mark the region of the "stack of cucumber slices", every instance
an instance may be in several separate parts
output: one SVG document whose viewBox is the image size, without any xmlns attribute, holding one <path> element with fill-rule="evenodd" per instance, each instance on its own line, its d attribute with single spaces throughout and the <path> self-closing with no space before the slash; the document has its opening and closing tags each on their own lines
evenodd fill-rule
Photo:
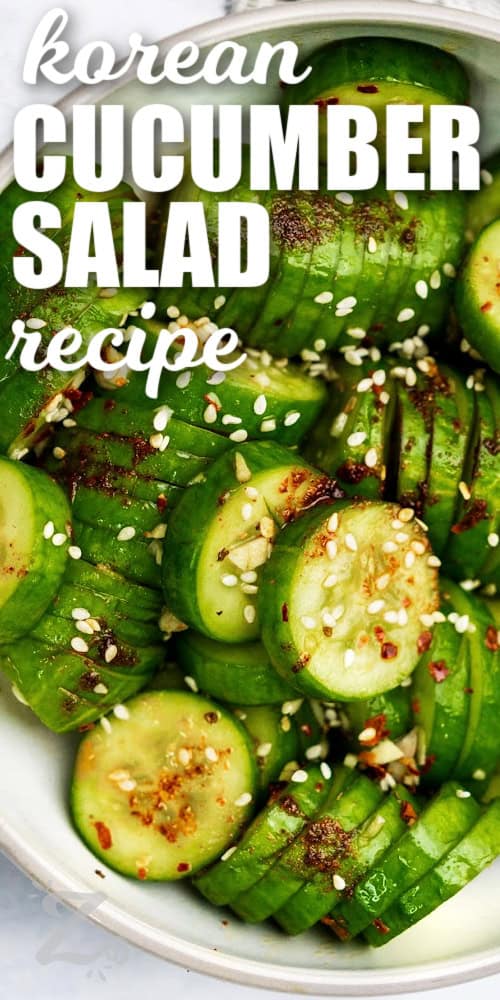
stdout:
<svg viewBox="0 0 500 1000">
<path fill-rule="evenodd" d="M 94 856 L 124 876 L 145 881 L 189 879 L 204 898 L 252 924 L 270 918 L 289 935 L 320 925 L 339 943 L 359 936 L 372 947 L 390 941 L 455 894 L 500 854 L 500 755 L 499 564 L 500 157 L 485 162 L 481 189 L 467 200 L 460 192 L 345 192 L 253 192 L 243 180 L 230 197 L 261 202 L 270 212 L 272 235 L 270 278 L 260 289 L 161 289 L 153 321 L 147 290 L 21 291 L 12 280 L 11 257 L 19 252 L 4 221 L 0 251 L 4 316 L 41 333 L 42 349 L 56 330 L 72 324 L 87 338 L 103 326 L 140 327 L 150 356 L 164 327 L 180 338 L 188 326 L 202 344 L 219 326 L 236 329 L 247 359 L 231 371 L 214 373 L 201 362 L 191 370 L 162 372 L 157 400 L 146 397 L 144 373 L 128 370 L 124 355 L 113 374 L 20 371 L 12 358 L 0 359 L 0 664 L 17 698 L 55 733 L 84 732 L 77 754 L 70 796 L 72 823 Z M 392 102 L 424 104 L 419 170 L 428 169 L 429 105 L 468 101 L 466 72 L 450 53 L 398 39 L 354 39 L 336 43 L 307 57 L 313 72 L 282 100 L 317 104 L 324 129 L 328 104 L 363 103 L 376 112 L 382 145 L 385 107 Z M 74 203 L 89 196 L 68 179 L 55 195 L 64 222 L 57 240 L 66 252 Z M 198 191 L 187 178 L 172 198 L 203 201 L 208 219 L 216 217 L 219 196 Z M 110 198 L 118 241 L 122 202 L 135 196 L 124 184 Z M 4 220 L 25 197 L 13 184 L 1 195 Z"/>
</svg>

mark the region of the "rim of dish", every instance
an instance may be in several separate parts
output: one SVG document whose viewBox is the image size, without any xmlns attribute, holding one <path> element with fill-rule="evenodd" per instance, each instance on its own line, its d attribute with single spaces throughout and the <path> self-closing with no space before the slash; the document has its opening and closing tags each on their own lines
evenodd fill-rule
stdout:
<svg viewBox="0 0 500 1000">
<path fill-rule="evenodd" d="M 287 966 L 252 960 L 197 945 L 144 922 L 128 913 L 123 907 L 106 900 L 87 918 L 138 947 L 176 964 L 210 976 L 239 984 L 281 991 L 311 994 L 357 996 L 385 996 L 406 992 L 423 991 L 477 980 L 500 972 L 500 947 L 461 958 L 435 960 L 422 970 L 421 965 L 410 965 L 404 969 L 327 969 Z M 195 25 L 157 42 L 161 56 L 175 43 L 194 40 L 201 48 L 229 38 L 234 39 L 272 29 L 336 23 L 373 24 L 403 27 L 421 26 L 423 19 L 422 4 L 409 0 L 379 0 L 375 6 L 371 0 L 336 0 L 334 10 L 330 0 L 306 0 L 290 6 L 280 5 L 256 9 Z M 43 855 L 13 827 L 0 819 L 0 847 L 29 877 L 78 912 L 78 906 L 70 894 L 89 891 L 85 881 L 64 872 L 47 857 Z M 425 27 L 449 31 L 453 34 L 500 42 L 500 20 L 474 12 L 425 3 Z M 82 85 L 69 92 L 55 105 L 66 113 L 74 103 L 94 103 L 136 79 L 132 68 L 114 87 L 105 82 L 93 87 Z M 0 189 L 12 179 L 12 144 L 0 154 Z"/>
</svg>

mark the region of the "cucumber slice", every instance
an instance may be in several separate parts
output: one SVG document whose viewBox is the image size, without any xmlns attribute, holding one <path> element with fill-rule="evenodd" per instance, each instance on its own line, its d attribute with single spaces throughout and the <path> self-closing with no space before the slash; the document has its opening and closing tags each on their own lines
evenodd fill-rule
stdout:
<svg viewBox="0 0 500 1000">
<path fill-rule="evenodd" d="M 318 873 L 329 873 L 325 881 L 331 883 L 332 874 L 338 866 L 339 859 L 348 856 L 352 831 L 370 815 L 382 799 L 382 793 L 379 786 L 363 776 L 353 776 L 354 780 L 346 788 L 346 779 L 351 776 L 346 773 L 340 787 L 336 787 L 324 806 L 306 828 L 280 856 L 266 875 L 232 904 L 232 909 L 247 922 L 255 923 L 266 919 L 282 906 L 310 879 L 314 879 Z"/>
<path fill-rule="evenodd" d="M 494 220 L 500 217 L 500 154 L 496 153 L 484 163 L 481 172 L 481 187 L 479 191 L 470 193 L 468 197 L 468 212 L 467 219 L 468 231 L 473 239 L 483 228 Z"/>
<path fill-rule="evenodd" d="M 73 649 L 83 652 L 87 658 L 102 666 L 106 666 L 109 647 L 116 651 L 112 662 L 116 662 L 116 666 L 132 666 L 142 673 L 149 671 L 151 656 L 153 655 L 155 669 L 161 660 L 161 646 L 151 654 L 150 643 L 161 643 L 161 635 L 158 629 L 133 623 L 124 626 L 124 633 L 120 628 L 120 624 L 109 617 L 96 627 L 94 618 L 89 615 L 84 619 L 85 623 L 90 622 L 89 631 L 82 633 L 75 620 L 45 613 L 30 633 L 34 640 L 56 650 L 69 652 Z M 142 642 L 136 641 L 142 637 Z"/>
<path fill-rule="evenodd" d="M 452 622 L 445 620 L 435 624 L 429 648 L 424 653 L 414 674 L 412 689 L 412 702 L 415 724 L 424 731 L 426 766 L 421 776 L 421 784 L 436 787 L 448 778 L 457 776 L 456 767 L 467 733 L 471 701 L 470 660 L 469 648 L 466 636 L 458 632 Z M 446 581 L 441 581 L 442 594 L 446 596 L 442 608 L 443 615 L 457 613 L 457 606 L 453 598 L 457 590 Z"/>
<path fill-rule="evenodd" d="M 71 560 L 67 564 L 65 576 L 65 583 L 79 587 L 104 597 L 113 596 L 121 606 L 125 605 L 124 612 L 131 617 L 135 617 L 140 621 L 158 621 L 162 606 L 162 600 L 158 591 L 133 583 L 114 571 L 110 567 L 100 563 L 96 567 L 83 559 Z"/>
<path fill-rule="evenodd" d="M 135 527 L 138 538 L 161 538 L 166 527 L 156 504 L 153 500 L 137 500 L 123 492 L 103 489 L 99 491 L 84 485 L 75 485 L 72 498 L 72 513 L 79 521 L 102 528 L 117 531 L 127 526 Z"/>
<path fill-rule="evenodd" d="M 327 850 L 323 870 L 317 870 L 310 878 L 282 908 L 273 914 L 274 918 L 287 933 L 294 935 L 308 930 L 318 921 L 324 919 L 328 925 L 328 912 L 334 919 L 336 905 L 351 893 L 359 880 L 405 832 L 407 823 L 414 822 L 417 815 L 418 805 L 407 789 L 401 787 L 389 794 L 363 823 L 349 831 L 349 836 L 341 839 L 341 851 L 332 837 L 334 851 Z M 335 883 L 340 886 L 345 883 L 344 889 L 336 887 Z"/>
<path fill-rule="evenodd" d="M 169 692 L 147 692 L 127 703 L 127 719 L 112 721 L 110 733 L 96 728 L 84 738 L 77 755 L 71 793 L 71 811 L 76 828 L 92 852 L 110 867 L 126 875 L 140 879 L 164 881 L 176 880 L 196 871 L 220 855 L 238 835 L 242 824 L 248 819 L 255 790 L 255 770 L 245 731 L 231 715 L 215 703 L 189 693 Z"/>
<path fill-rule="evenodd" d="M 261 568 L 268 558 L 276 532 L 304 508 L 341 494 L 335 484 L 281 447 L 269 442 L 255 442 L 232 450 L 217 460 L 206 473 L 204 482 L 195 484 L 187 491 L 173 511 L 168 530 L 169 540 L 164 552 L 162 567 L 164 591 L 167 604 L 180 619 L 204 634 L 223 642 L 238 643 L 256 639 L 259 633 L 256 603 Z M 200 514 L 203 519 L 204 531 L 199 532 Z"/>
<path fill-rule="evenodd" d="M 300 689 L 313 696 L 350 701 L 367 698 L 393 688 L 410 674 L 418 662 L 420 637 L 423 630 L 419 615 L 432 613 L 437 607 L 436 574 L 425 534 L 415 520 L 399 521 L 400 508 L 396 505 L 368 501 L 350 503 L 338 502 L 327 514 L 324 510 L 310 512 L 283 531 L 263 572 L 259 598 L 259 615 L 262 625 L 262 640 L 276 669 Z"/>
<path fill-rule="evenodd" d="M 289 764 L 296 764 L 300 756 L 300 741 L 296 722 L 292 718 L 290 728 L 283 729 L 281 709 L 277 706 L 247 706 L 234 708 L 235 716 L 240 719 L 248 733 L 253 746 L 258 770 L 261 793 L 265 801 L 268 795 L 270 785 L 278 780 L 285 766 Z"/>
<path fill-rule="evenodd" d="M 41 616 L 52 600 L 61 582 L 66 565 L 71 524 L 71 516 L 67 501 L 60 487 L 44 472 L 0 456 L 0 642 L 5 643 L 24 635 Z"/>
<path fill-rule="evenodd" d="M 342 939 L 351 938 L 364 931 L 373 920 L 380 920 L 390 905 L 401 896 L 437 864 L 465 835 L 480 815 L 480 807 L 472 797 L 465 798 L 456 794 L 463 791 L 456 782 L 447 782 L 425 808 L 418 819 L 369 871 L 367 875 L 358 883 L 350 900 L 342 903 L 336 912 L 332 928 Z"/>
<path fill-rule="evenodd" d="M 99 528 L 89 524 L 85 524 L 75 519 L 73 523 L 74 541 L 81 550 L 86 560 L 97 565 L 104 564 L 133 582 L 147 587 L 159 589 L 161 585 L 161 574 L 160 570 L 161 558 L 161 541 L 154 539 L 152 543 L 140 538 L 130 524 L 119 530 Z M 135 534 L 126 539 L 120 537 L 128 526 Z"/>
<path fill-rule="evenodd" d="M 500 374 L 500 297 L 499 293 L 500 273 L 500 219 L 496 219 L 480 233 L 470 250 L 457 283 L 456 304 L 458 319 L 467 340 L 472 346 L 488 363 L 493 370 Z"/>
<path fill-rule="evenodd" d="M 208 900 L 216 905 L 225 905 L 234 901 L 261 878 L 271 866 L 279 853 L 301 832 L 308 820 L 314 816 L 325 801 L 331 786 L 331 778 L 324 778 L 320 767 L 312 766 L 309 770 L 296 772 L 279 797 L 270 800 L 266 807 L 255 818 L 230 856 L 199 876 L 195 881 L 195 885 Z"/>
<path fill-rule="evenodd" d="M 286 699 L 295 699 L 296 691 L 276 673 L 263 646 L 259 643 L 233 644 L 222 644 L 197 633 L 191 629 L 176 638 L 176 656 L 184 672 L 194 678 L 199 689 L 220 700 L 238 705 L 244 701 L 246 705 L 268 705 L 281 703 Z"/>
<path fill-rule="evenodd" d="M 60 650 L 27 637 L 1 648 L 2 669 L 31 709 L 45 726 L 58 733 L 68 732 L 90 724 L 141 690 L 150 680 L 164 658 L 164 645 L 141 649 L 136 663 L 118 661 L 118 655 L 109 665 L 99 664 L 82 653 Z"/>
<path fill-rule="evenodd" d="M 117 629 L 126 630 L 135 639 L 124 639 L 124 641 L 132 641 L 132 644 L 144 644 L 144 636 L 148 642 L 161 641 L 162 637 L 157 624 L 159 616 L 159 611 L 148 619 L 146 615 L 117 598 L 111 595 L 103 595 L 88 589 L 63 582 L 58 592 L 48 610 L 50 614 L 62 618 L 76 621 L 80 619 L 76 611 L 88 610 L 88 618 L 98 621 L 101 625 L 101 631 L 107 631 L 106 624 L 109 620 L 114 623 Z M 82 634 L 87 632 L 84 626 Z"/>
<path fill-rule="evenodd" d="M 177 418 L 199 427 L 230 436 L 237 428 L 245 429 L 250 439 L 275 439 L 290 446 L 298 443 L 317 418 L 326 398 L 324 383 L 303 373 L 298 365 L 284 361 L 277 363 L 268 353 L 250 350 L 244 362 L 235 369 L 216 376 L 205 364 L 182 373 L 163 372 L 158 398 L 158 408 L 164 401 Z M 118 405 L 128 401 L 143 407 L 147 401 L 144 395 L 144 378 L 130 371 L 127 384 L 116 391 L 115 398 Z M 140 322 L 140 326 L 148 331 L 151 339 L 155 341 L 162 324 Z M 236 360 L 237 354 L 226 359 L 226 363 Z M 129 420 L 122 423 L 130 434 Z"/>
<path fill-rule="evenodd" d="M 367 928 L 364 935 L 369 944 L 376 947 L 386 943 L 417 923 L 447 900 L 451 898 L 491 864 L 500 853 L 500 801 L 496 799 L 463 838 L 437 866 L 423 877 L 414 887 L 405 893 L 384 913 L 383 928 L 378 922 Z"/>
<path fill-rule="evenodd" d="M 441 49 L 421 43 L 395 38 L 375 38 L 371 36 L 351 38 L 329 44 L 308 56 L 306 65 L 312 65 L 312 73 L 303 81 L 285 92 L 285 100 L 289 98 L 292 103 L 317 103 L 320 110 L 323 140 L 322 147 L 326 154 L 326 109 L 328 105 L 361 104 L 370 108 L 376 115 L 378 127 L 376 145 L 385 163 L 386 131 L 386 106 L 393 104 L 424 104 L 424 123 L 412 128 L 412 135 L 423 139 L 423 154 L 415 159 L 419 169 L 423 169 L 428 165 L 430 144 L 428 111 L 432 104 L 467 103 L 469 90 L 467 74 L 455 57 Z"/>
<path fill-rule="evenodd" d="M 365 729 L 375 729 L 376 738 L 390 738 L 393 742 L 408 732 L 412 725 L 412 717 L 410 688 L 400 686 L 367 700 L 357 701 L 342 704 L 342 713 L 346 720 L 351 741 L 359 751 L 359 736 Z"/>
</svg>

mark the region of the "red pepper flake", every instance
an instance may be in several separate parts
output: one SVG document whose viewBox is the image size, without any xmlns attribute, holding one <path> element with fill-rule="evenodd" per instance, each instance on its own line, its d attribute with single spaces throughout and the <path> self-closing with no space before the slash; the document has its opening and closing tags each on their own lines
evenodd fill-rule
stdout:
<svg viewBox="0 0 500 1000">
<path fill-rule="evenodd" d="M 448 669 L 444 660 L 437 661 L 432 661 L 428 663 L 428 671 L 436 683 L 441 683 L 450 675 L 450 670 Z"/>
<path fill-rule="evenodd" d="M 191 865 L 190 864 L 185 862 L 182 862 L 177 865 L 177 870 L 179 873 L 183 873 L 187 872 L 191 869 Z"/>
<path fill-rule="evenodd" d="M 417 640 L 417 650 L 420 655 L 427 651 L 430 647 L 432 640 L 432 633 L 429 631 L 423 631 L 419 636 Z"/>
<path fill-rule="evenodd" d="M 365 729 L 375 729 L 375 734 L 370 740 L 363 740 L 363 746 L 375 746 L 383 739 L 389 736 L 390 731 L 387 725 L 387 719 L 386 714 L 382 713 L 366 720 Z"/>
<path fill-rule="evenodd" d="M 469 695 L 473 695 L 474 693 L 474 689 L 470 687 L 465 687 L 463 692 Z"/>
<path fill-rule="evenodd" d="M 223 548 L 218 552 L 217 557 L 217 561 L 220 562 L 224 560 L 227 556 L 229 553 L 229 549 L 225 548 Z"/>
<path fill-rule="evenodd" d="M 421 775 L 425 775 L 430 771 L 436 760 L 436 754 L 427 755 L 424 765 L 421 767 L 420 772 Z"/>
<path fill-rule="evenodd" d="M 390 932 L 390 928 L 383 922 L 381 918 L 376 918 L 373 922 L 373 926 L 382 934 L 386 935 Z"/>
<path fill-rule="evenodd" d="M 398 654 L 398 646 L 393 643 L 389 642 L 384 642 L 381 648 L 381 658 L 387 660 L 395 658 Z"/>
<path fill-rule="evenodd" d="M 489 651 L 496 652 L 499 650 L 498 632 L 495 626 L 489 625 L 486 632 L 485 643 L 486 647 Z"/>
<path fill-rule="evenodd" d="M 104 879 L 105 879 L 106 876 L 105 875 L 100 869 L 95 869 L 95 873 L 99 878 Z"/>
<path fill-rule="evenodd" d="M 157 496 L 156 504 L 159 514 L 163 514 L 167 506 L 167 497 L 162 493 Z"/>
<path fill-rule="evenodd" d="M 91 730 L 95 728 L 95 724 L 94 722 L 91 722 L 83 724 L 82 725 L 78 727 L 78 732 L 83 733 Z"/>
<path fill-rule="evenodd" d="M 106 850 L 112 848 L 112 837 L 109 829 L 103 822 L 97 821 L 93 825 L 95 827 L 99 843 L 102 850 Z"/>
<path fill-rule="evenodd" d="M 138 868 L 137 873 L 139 879 L 144 880 L 147 878 L 147 870 L 146 868 L 142 866 Z"/>
<path fill-rule="evenodd" d="M 411 702 L 411 707 L 414 714 L 419 714 L 421 711 L 421 706 L 420 702 L 418 698 L 413 698 Z"/>
<path fill-rule="evenodd" d="M 308 737 L 312 736 L 312 728 L 310 724 L 309 723 L 305 723 L 300 725 L 300 731 L 303 733 Z"/>
<path fill-rule="evenodd" d="M 204 718 L 208 724 L 216 724 L 219 720 L 219 714 L 215 711 L 209 711 L 204 714 Z"/>
<path fill-rule="evenodd" d="M 379 88 L 374 84 L 369 84 L 365 85 L 357 85 L 357 91 L 361 93 L 374 94 L 379 92 Z"/>
<path fill-rule="evenodd" d="M 340 940 L 349 940 L 350 936 L 349 932 L 345 926 L 340 921 L 328 916 L 321 918 L 321 923 L 333 931 Z"/>
<path fill-rule="evenodd" d="M 384 642 L 385 637 L 385 633 L 384 629 L 380 626 L 376 625 L 374 628 L 374 635 L 376 640 L 381 644 Z"/>
<path fill-rule="evenodd" d="M 282 621 L 284 622 L 288 622 L 288 607 L 287 602 L 283 603 L 281 609 L 281 613 Z"/>
<path fill-rule="evenodd" d="M 492 309 L 493 305 L 492 301 L 488 301 L 481 305 L 480 310 L 483 313 L 488 312 Z"/>
<path fill-rule="evenodd" d="M 214 406 L 218 413 L 222 408 L 221 403 L 216 400 L 211 394 L 204 394 L 203 399 L 206 403 L 210 405 L 210 404 Z"/>
<path fill-rule="evenodd" d="M 412 826 L 417 820 L 417 814 L 412 804 L 408 801 L 404 801 L 401 805 L 400 811 L 400 815 L 403 820 L 408 826 Z"/>
</svg>

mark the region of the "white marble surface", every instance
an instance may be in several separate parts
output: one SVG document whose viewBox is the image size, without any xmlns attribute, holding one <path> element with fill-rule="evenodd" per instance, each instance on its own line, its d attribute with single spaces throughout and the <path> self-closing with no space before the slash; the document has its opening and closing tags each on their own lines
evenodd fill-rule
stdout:
<svg viewBox="0 0 500 1000">
<path fill-rule="evenodd" d="M 264 995 L 261 991 L 218 982 L 166 963 L 128 945 L 67 909 L 34 885 L 5 858 L 0 857 L 0 996 L 8 1000 L 87 1000 L 90 994 L 110 1000 L 130 1000 L 138 996 L 151 996 L 161 990 L 170 1000 L 254 1000 Z M 142 31 L 146 40 L 152 41 L 184 27 L 218 16 L 222 11 L 225 0 L 128 0 L 63 0 L 62 4 L 71 15 L 72 37 L 78 45 L 94 38 L 107 38 L 114 43 L 119 53 L 125 53 L 127 35 L 133 30 Z M 39 18 L 51 6 L 47 0 L 0 0 L 0 11 L 2 23 L 0 71 L 0 149 L 10 141 L 13 115 L 24 104 L 33 100 L 32 90 L 21 84 L 21 69 L 25 47 Z M 478 983 L 437 991 L 426 995 L 445 1000 L 469 1000 L 473 992 L 476 1000 L 492 1000 L 500 994 L 500 975 Z M 484 13 L 500 12 L 500 0 L 456 0 L 456 6 L 474 7 Z M 37 91 L 37 100 L 57 100 L 61 90 L 46 85 Z M 258 6 L 267 0 L 244 0 L 241 5 Z M 276 1000 L 284 994 L 268 993 L 269 1000 Z M 406 994 L 410 1000 L 418 995 Z"/>
</svg>

